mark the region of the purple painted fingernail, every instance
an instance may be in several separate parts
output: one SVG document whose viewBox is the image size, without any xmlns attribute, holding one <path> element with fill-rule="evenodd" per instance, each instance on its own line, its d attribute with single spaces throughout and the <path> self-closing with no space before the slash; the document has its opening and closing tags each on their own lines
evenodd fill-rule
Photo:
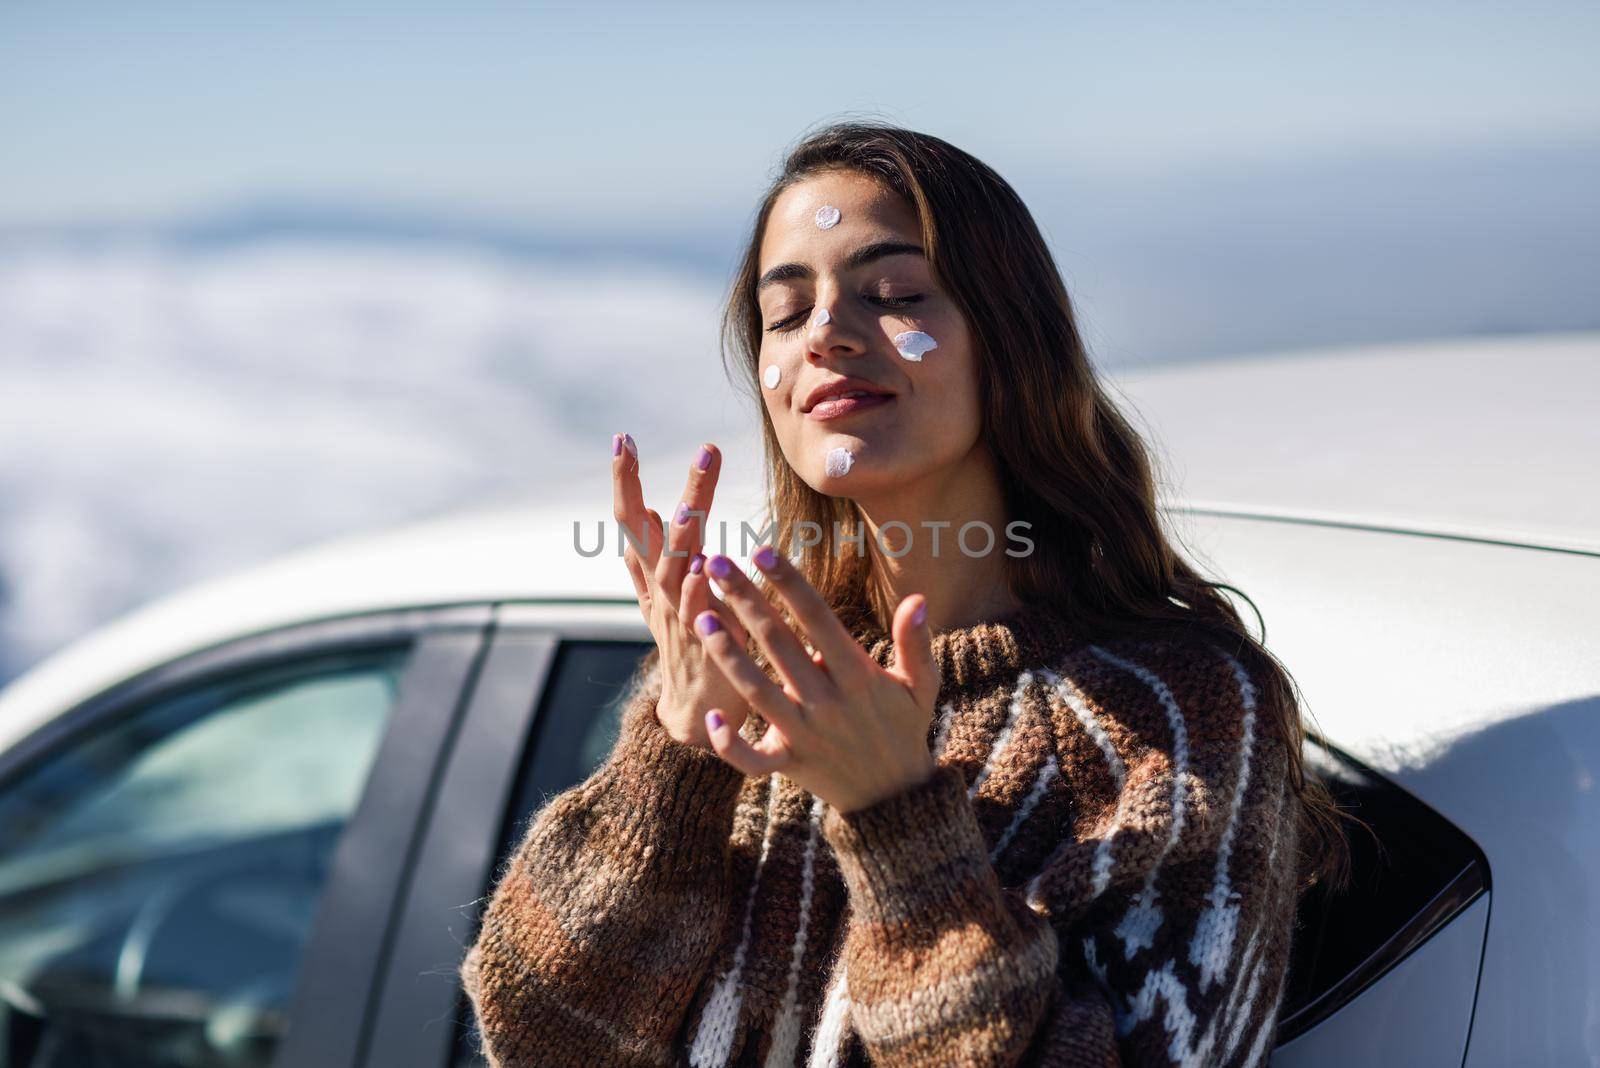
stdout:
<svg viewBox="0 0 1600 1068">
<path fill-rule="evenodd" d="M 776 553 L 770 545 L 764 545 L 754 553 L 752 559 L 756 566 L 764 572 L 770 572 L 776 565 Z"/>
<path fill-rule="evenodd" d="M 636 459 L 638 455 L 636 444 L 629 433 L 623 433 L 622 438 L 623 444 Z"/>
<path fill-rule="evenodd" d="M 709 728 L 712 732 L 721 729 L 724 723 L 723 717 L 715 709 L 706 714 L 706 721 Z"/>
<path fill-rule="evenodd" d="M 707 568 L 713 576 L 720 579 L 725 578 L 731 573 L 733 566 L 732 560 L 722 554 L 718 554 L 711 557 L 707 564 Z"/>
<path fill-rule="evenodd" d="M 925 622 L 927 614 L 927 602 L 923 601 L 914 611 L 911 618 L 911 624 L 920 626 Z"/>
<path fill-rule="evenodd" d="M 707 470 L 711 464 L 712 456 L 711 451 L 703 445 L 698 452 L 696 463 L 697 470 L 703 471 Z"/>
<path fill-rule="evenodd" d="M 686 502 L 680 502 L 675 515 L 675 522 L 680 525 L 688 521 L 690 510 Z"/>
<path fill-rule="evenodd" d="M 690 573 L 699 574 L 704 566 L 706 557 L 700 553 L 695 553 L 691 559 L 689 566 Z"/>
<path fill-rule="evenodd" d="M 616 456 L 621 453 L 623 446 L 621 434 L 614 433 L 612 440 L 612 455 Z"/>
<path fill-rule="evenodd" d="M 714 613 L 708 611 L 701 614 L 697 620 L 696 626 L 701 635 L 710 635 L 722 629 L 721 625 Z"/>
</svg>

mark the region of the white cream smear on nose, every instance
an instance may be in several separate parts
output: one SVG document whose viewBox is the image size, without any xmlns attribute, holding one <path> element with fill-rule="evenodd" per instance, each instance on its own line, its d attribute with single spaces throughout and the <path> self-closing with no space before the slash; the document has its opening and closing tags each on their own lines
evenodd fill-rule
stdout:
<svg viewBox="0 0 1600 1068">
<path fill-rule="evenodd" d="M 814 320 L 814 324 L 819 326 L 826 325 L 831 322 L 831 315 L 827 308 L 821 308 L 816 314 Z"/>
<path fill-rule="evenodd" d="M 920 331 L 910 331 L 897 334 L 894 338 L 894 343 L 900 355 L 908 361 L 920 362 L 926 352 L 937 347 L 937 341 L 929 335 Z"/>
<path fill-rule="evenodd" d="M 831 477 L 839 477 L 847 474 L 853 464 L 854 454 L 848 449 L 841 447 L 835 447 L 827 453 L 825 463 L 826 473 Z"/>
<path fill-rule="evenodd" d="M 830 229 L 840 221 L 841 213 L 837 207 L 830 205 L 823 205 L 817 209 L 814 217 L 816 225 L 822 229 Z"/>
<path fill-rule="evenodd" d="M 779 383 L 781 375 L 781 371 L 778 365 L 774 364 L 769 364 L 765 369 L 762 380 L 767 389 L 771 389 L 776 388 Z"/>
</svg>

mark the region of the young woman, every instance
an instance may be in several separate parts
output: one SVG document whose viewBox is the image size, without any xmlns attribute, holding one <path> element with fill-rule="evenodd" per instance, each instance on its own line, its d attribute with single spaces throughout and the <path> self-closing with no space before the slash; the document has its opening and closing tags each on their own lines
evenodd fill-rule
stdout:
<svg viewBox="0 0 1600 1068">
<path fill-rule="evenodd" d="M 1027 208 L 992 169 L 940 139 L 894 127 L 843 123 L 801 142 L 762 202 L 725 314 L 727 352 L 762 406 L 773 542 L 754 553 L 755 575 L 700 549 L 722 457 L 712 444 L 699 450 L 671 524 L 644 506 L 632 436 L 613 438 L 615 517 L 633 531 L 655 531 L 625 555 L 655 646 L 628 696 L 619 742 L 597 773 L 542 808 L 499 878 L 461 974 L 493 1065 L 1253 1065 L 1265 1061 L 1281 1005 L 1298 894 L 1322 876 L 1343 877 L 1343 841 L 1328 794 L 1300 770 L 1304 731 L 1291 678 L 1248 632 L 1228 600 L 1180 558 L 1161 530 L 1148 454 L 1094 377 L 1058 271 Z"/>
</svg>

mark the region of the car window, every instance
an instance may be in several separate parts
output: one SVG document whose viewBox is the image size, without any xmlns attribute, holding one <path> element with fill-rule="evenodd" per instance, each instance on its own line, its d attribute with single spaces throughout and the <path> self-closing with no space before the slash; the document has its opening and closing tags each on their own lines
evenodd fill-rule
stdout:
<svg viewBox="0 0 1600 1068">
<path fill-rule="evenodd" d="M 339 833 L 357 803 L 392 709 L 408 647 L 331 654 L 257 669 L 201 684 L 101 719 L 0 787 L 0 1064 L 7 1068 L 267 1068 L 286 1025 L 299 960 Z"/>
<path fill-rule="evenodd" d="M 623 701 L 641 659 L 654 647 L 650 642 L 576 641 L 561 644 L 539 707 L 530 747 L 525 753 L 502 826 L 494 871 L 499 872 L 543 804 L 556 794 L 585 780 L 606 759 L 618 737 Z M 453 1068 L 483 1068 L 487 1063 L 475 1049 L 471 1010 L 463 991 L 458 994 L 455 1048 L 452 1055 Z"/>
<path fill-rule="evenodd" d="M 1351 881 L 1348 889 L 1337 894 L 1320 884 L 1306 893 L 1299 903 L 1277 1035 L 1278 1044 L 1288 1042 L 1339 1010 L 1425 942 L 1489 888 L 1488 863 L 1475 843 L 1442 815 L 1346 753 L 1324 742 L 1308 741 L 1306 771 L 1326 784 L 1340 808 L 1366 825 L 1345 824 L 1351 847 Z"/>
</svg>

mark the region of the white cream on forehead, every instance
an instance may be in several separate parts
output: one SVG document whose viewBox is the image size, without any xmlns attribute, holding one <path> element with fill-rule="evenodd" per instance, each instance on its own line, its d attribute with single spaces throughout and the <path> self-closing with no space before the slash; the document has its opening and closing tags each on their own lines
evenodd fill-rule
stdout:
<svg viewBox="0 0 1600 1068">
<path fill-rule="evenodd" d="M 764 370 L 762 378 L 764 385 L 769 389 L 776 388 L 779 383 L 781 376 L 781 370 L 777 364 L 769 364 Z"/>
<path fill-rule="evenodd" d="M 929 335 L 920 331 L 909 331 L 898 334 L 894 337 L 894 343 L 899 354 L 908 361 L 920 362 L 926 352 L 937 347 L 937 341 Z"/>
<path fill-rule="evenodd" d="M 848 449 L 841 447 L 836 447 L 829 450 L 826 455 L 825 464 L 826 473 L 831 477 L 839 477 L 848 473 L 854 461 L 854 454 Z"/>
<path fill-rule="evenodd" d="M 827 308 L 823 308 L 818 310 L 814 319 L 814 324 L 819 326 L 826 325 L 831 322 L 831 314 Z"/>
<path fill-rule="evenodd" d="M 829 229 L 836 225 L 840 220 L 841 213 L 837 207 L 830 205 L 823 205 L 817 209 L 814 217 L 816 225 L 822 229 Z"/>
</svg>

